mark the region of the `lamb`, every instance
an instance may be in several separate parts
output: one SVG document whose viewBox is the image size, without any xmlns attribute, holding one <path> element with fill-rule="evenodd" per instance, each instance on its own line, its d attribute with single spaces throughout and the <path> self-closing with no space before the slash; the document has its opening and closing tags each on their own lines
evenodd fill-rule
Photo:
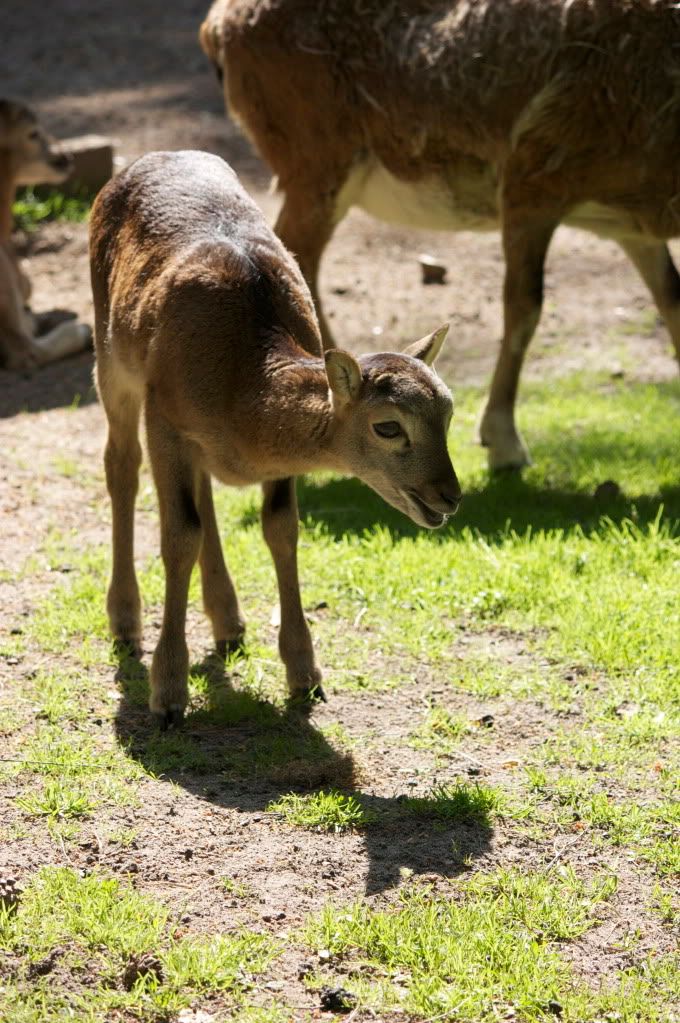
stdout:
<svg viewBox="0 0 680 1023">
<path fill-rule="evenodd" d="M 218 157 L 198 152 L 152 153 L 138 160 L 101 190 L 92 210 L 90 244 L 94 304 L 97 388 L 109 422 L 104 464 L 113 518 L 113 568 L 106 606 L 114 639 L 139 654 L 141 641 L 141 602 L 133 562 L 133 520 L 141 452 L 137 431 L 144 406 L 150 461 L 159 498 L 162 552 L 166 581 L 162 631 L 152 660 L 150 708 L 163 728 L 181 723 L 187 700 L 188 655 L 185 625 L 189 579 L 196 559 L 200 564 L 204 605 L 222 655 L 242 642 L 245 622 L 222 553 L 211 493 L 211 476 L 236 487 L 257 482 L 263 484 L 263 531 L 275 564 L 281 607 L 279 646 L 292 698 L 322 697 L 321 678 L 300 598 L 296 554 L 298 525 L 294 477 L 318 467 L 356 475 L 419 525 L 436 529 L 456 510 L 462 494 L 446 447 L 453 399 L 431 367 L 447 334 L 448 324 L 413 344 L 402 354 L 388 352 L 359 358 L 337 349 L 324 355 L 312 298 L 299 269 L 227 165 Z"/>
<path fill-rule="evenodd" d="M 334 344 L 319 302 L 317 277 L 320 259 L 336 225 L 354 204 L 383 219 L 420 227 L 484 231 L 501 227 L 505 259 L 504 334 L 479 432 L 493 469 L 527 465 L 530 456 L 515 424 L 514 411 L 522 361 L 541 314 L 544 262 L 552 234 L 561 222 L 616 240 L 646 283 L 669 330 L 676 354 L 680 359 L 680 280 L 665 242 L 680 234 L 680 71 L 680 19 L 676 0 L 414 0 L 398 4 L 365 0 L 215 0 L 200 30 L 201 45 L 223 78 L 227 106 L 276 175 L 284 199 L 275 231 L 298 259 L 315 300 L 326 348 Z"/>
<path fill-rule="evenodd" d="M 34 111 L 22 101 L 3 98 L 0 102 L 0 368 L 23 370 L 46 364 L 83 350 L 89 346 L 91 335 L 89 327 L 72 320 L 63 322 L 41 336 L 36 336 L 36 322 L 27 305 L 31 292 L 30 282 L 18 258 L 11 239 L 12 223 L 12 207 L 17 187 L 24 185 L 61 183 L 69 176 L 72 159 L 52 142 L 40 125 Z"/>
</svg>

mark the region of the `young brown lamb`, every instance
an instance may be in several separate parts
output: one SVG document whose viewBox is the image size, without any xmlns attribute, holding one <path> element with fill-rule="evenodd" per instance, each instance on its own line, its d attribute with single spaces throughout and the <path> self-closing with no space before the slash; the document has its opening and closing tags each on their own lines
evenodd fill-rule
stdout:
<svg viewBox="0 0 680 1023">
<path fill-rule="evenodd" d="M 152 663 L 150 708 L 163 726 L 180 723 L 187 701 L 188 653 L 184 629 L 190 577 L 196 559 L 200 564 L 204 604 L 218 649 L 224 653 L 243 639 L 244 621 L 222 554 L 211 491 L 211 475 L 232 486 L 263 483 L 263 531 L 274 561 L 281 602 L 279 645 L 293 697 L 321 696 L 321 678 L 300 598 L 296 554 L 298 525 L 294 477 L 318 467 L 356 475 L 418 524 L 436 529 L 456 510 L 461 494 L 445 440 L 453 411 L 450 393 L 431 367 L 448 330 L 445 325 L 399 354 L 389 352 L 357 358 L 335 349 L 324 356 L 312 298 L 298 267 L 224 161 L 204 152 L 148 154 L 114 179 L 99 194 L 91 215 L 91 266 L 94 301 L 97 388 L 109 422 L 104 464 L 113 513 L 113 567 L 107 605 L 113 637 L 140 652 L 141 602 L 133 564 L 133 520 L 141 452 L 137 431 L 144 406 L 150 459 L 159 499 L 162 555 L 166 577 L 163 625 Z"/>
</svg>

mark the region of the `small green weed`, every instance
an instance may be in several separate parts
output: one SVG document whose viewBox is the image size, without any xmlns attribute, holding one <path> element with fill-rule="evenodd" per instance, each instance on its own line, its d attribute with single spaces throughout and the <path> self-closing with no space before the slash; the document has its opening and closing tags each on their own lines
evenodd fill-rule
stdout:
<svg viewBox="0 0 680 1023">
<path fill-rule="evenodd" d="M 28 232 L 36 230 L 39 225 L 45 221 L 60 220 L 75 222 L 82 222 L 89 216 L 92 200 L 89 196 L 74 197 L 68 196 L 56 189 L 43 188 L 36 191 L 32 186 L 20 190 L 12 206 L 12 210 L 16 226 Z"/>
<path fill-rule="evenodd" d="M 69 786 L 58 780 L 47 782 L 39 792 L 29 792 L 25 795 L 17 797 L 16 802 L 18 806 L 28 814 L 32 816 L 55 818 L 84 818 L 91 814 L 96 808 L 96 804 L 87 792 L 81 788 Z"/>
</svg>

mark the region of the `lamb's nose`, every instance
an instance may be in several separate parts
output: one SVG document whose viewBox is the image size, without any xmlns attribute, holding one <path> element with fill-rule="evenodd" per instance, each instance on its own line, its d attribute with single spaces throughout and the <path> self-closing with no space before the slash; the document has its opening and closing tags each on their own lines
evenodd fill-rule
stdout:
<svg viewBox="0 0 680 1023">
<path fill-rule="evenodd" d="M 73 160 L 70 154 L 64 152 L 62 153 L 58 153 L 54 155 L 51 162 L 57 171 L 67 171 L 72 167 Z"/>
<path fill-rule="evenodd" d="M 452 481 L 441 482 L 435 486 L 441 500 L 451 508 L 452 512 L 456 511 L 460 503 L 462 496 L 461 490 L 457 480 L 454 478 Z"/>
</svg>

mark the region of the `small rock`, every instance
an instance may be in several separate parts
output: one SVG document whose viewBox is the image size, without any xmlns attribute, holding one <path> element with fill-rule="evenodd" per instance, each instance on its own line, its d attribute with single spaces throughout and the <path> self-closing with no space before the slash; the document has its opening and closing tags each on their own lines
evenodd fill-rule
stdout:
<svg viewBox="0 0 680 1023">
<path fill-rule="evenodd" d="M 156 956 L 149 952 L 138 955 L 134 954 L 130 957 L 123 973 L 122 981 L 124 988 L 128 991 L 132 990 L 137 980 L 144 976 L 152 974 L 161 983 L 163 979 L 163 973 L 162 964 Z"/>
<path fill-rule="evenodd" d="M 606 480 L 597 486 L 594 492 L 594 499 L 602 501 L 610 501 L 615 499 L 620 496 L 621 492 L 619 485 L 613 480 Z"/>
<path fill-rule="evenodd" d="M 321 949 L 318 953 L 318 958 L 322 961 L 329 961 L 331 958 L 331 952 L 327 949 Z"/>
<path fill-rule="evenodd" d="M 563 1006 L 558 1002 L 554 1000 L 550 1000 L 547 1005 L 548 1011 L 557 1016 L 561 1016 L 563 1011 Z"/>
<path fill-rule="evenodd" d="M 485 714 L 478 719 L 477 724 L 483 727 L 490 728 L 494 726 L 495 720 L 494 716 L 491 714 Z"/>
<path fill-rule="evenodd" d="M 186 848 L 183 853 L 184 858 L 188 861 L 192 859 L 194 854 L 193 849 L 189 848 Z"/>
<path fill-rule="evenodd" d="M 216 1017 L 200 1009 L 194 1009 L 188 1008 L 180 1011 L 177 1017 L 177 1023 L 216 1023 Z"/>
<path fill-rule="evenodd" d="M 478 777 L 481 773 L 481 768 L 477 766 L 472 765 L 467 768 L 467 772 L 468 776 L 473 777 Z"/>
<path fill-rule="evenodd" d="M 425 285 L 437 284 L 442 285 L 445 283 L 447 268 L 434 257 L 428 254 L 424 253 L 418 257 L 418 261 L 421 268 L 422 282 Z"/>
<path fill-rule="evenodd" d="M 321 1006 L 325 1011 L 344 1013 L 350 1012 L 357 1004 L 357 999 L 355 995 L 341 987 L 334 988 L 328 987 L 323 987 L 320 992 Z"/>
<path fill-rule="evenodd" d="M 132 861 L 121 867 L 121 870 L 126 873 L 134 874 L 139 873 L 139 867 L 137 863 Z M 89 862 L 89 856 L 88 859 Z"/>
</svg>

